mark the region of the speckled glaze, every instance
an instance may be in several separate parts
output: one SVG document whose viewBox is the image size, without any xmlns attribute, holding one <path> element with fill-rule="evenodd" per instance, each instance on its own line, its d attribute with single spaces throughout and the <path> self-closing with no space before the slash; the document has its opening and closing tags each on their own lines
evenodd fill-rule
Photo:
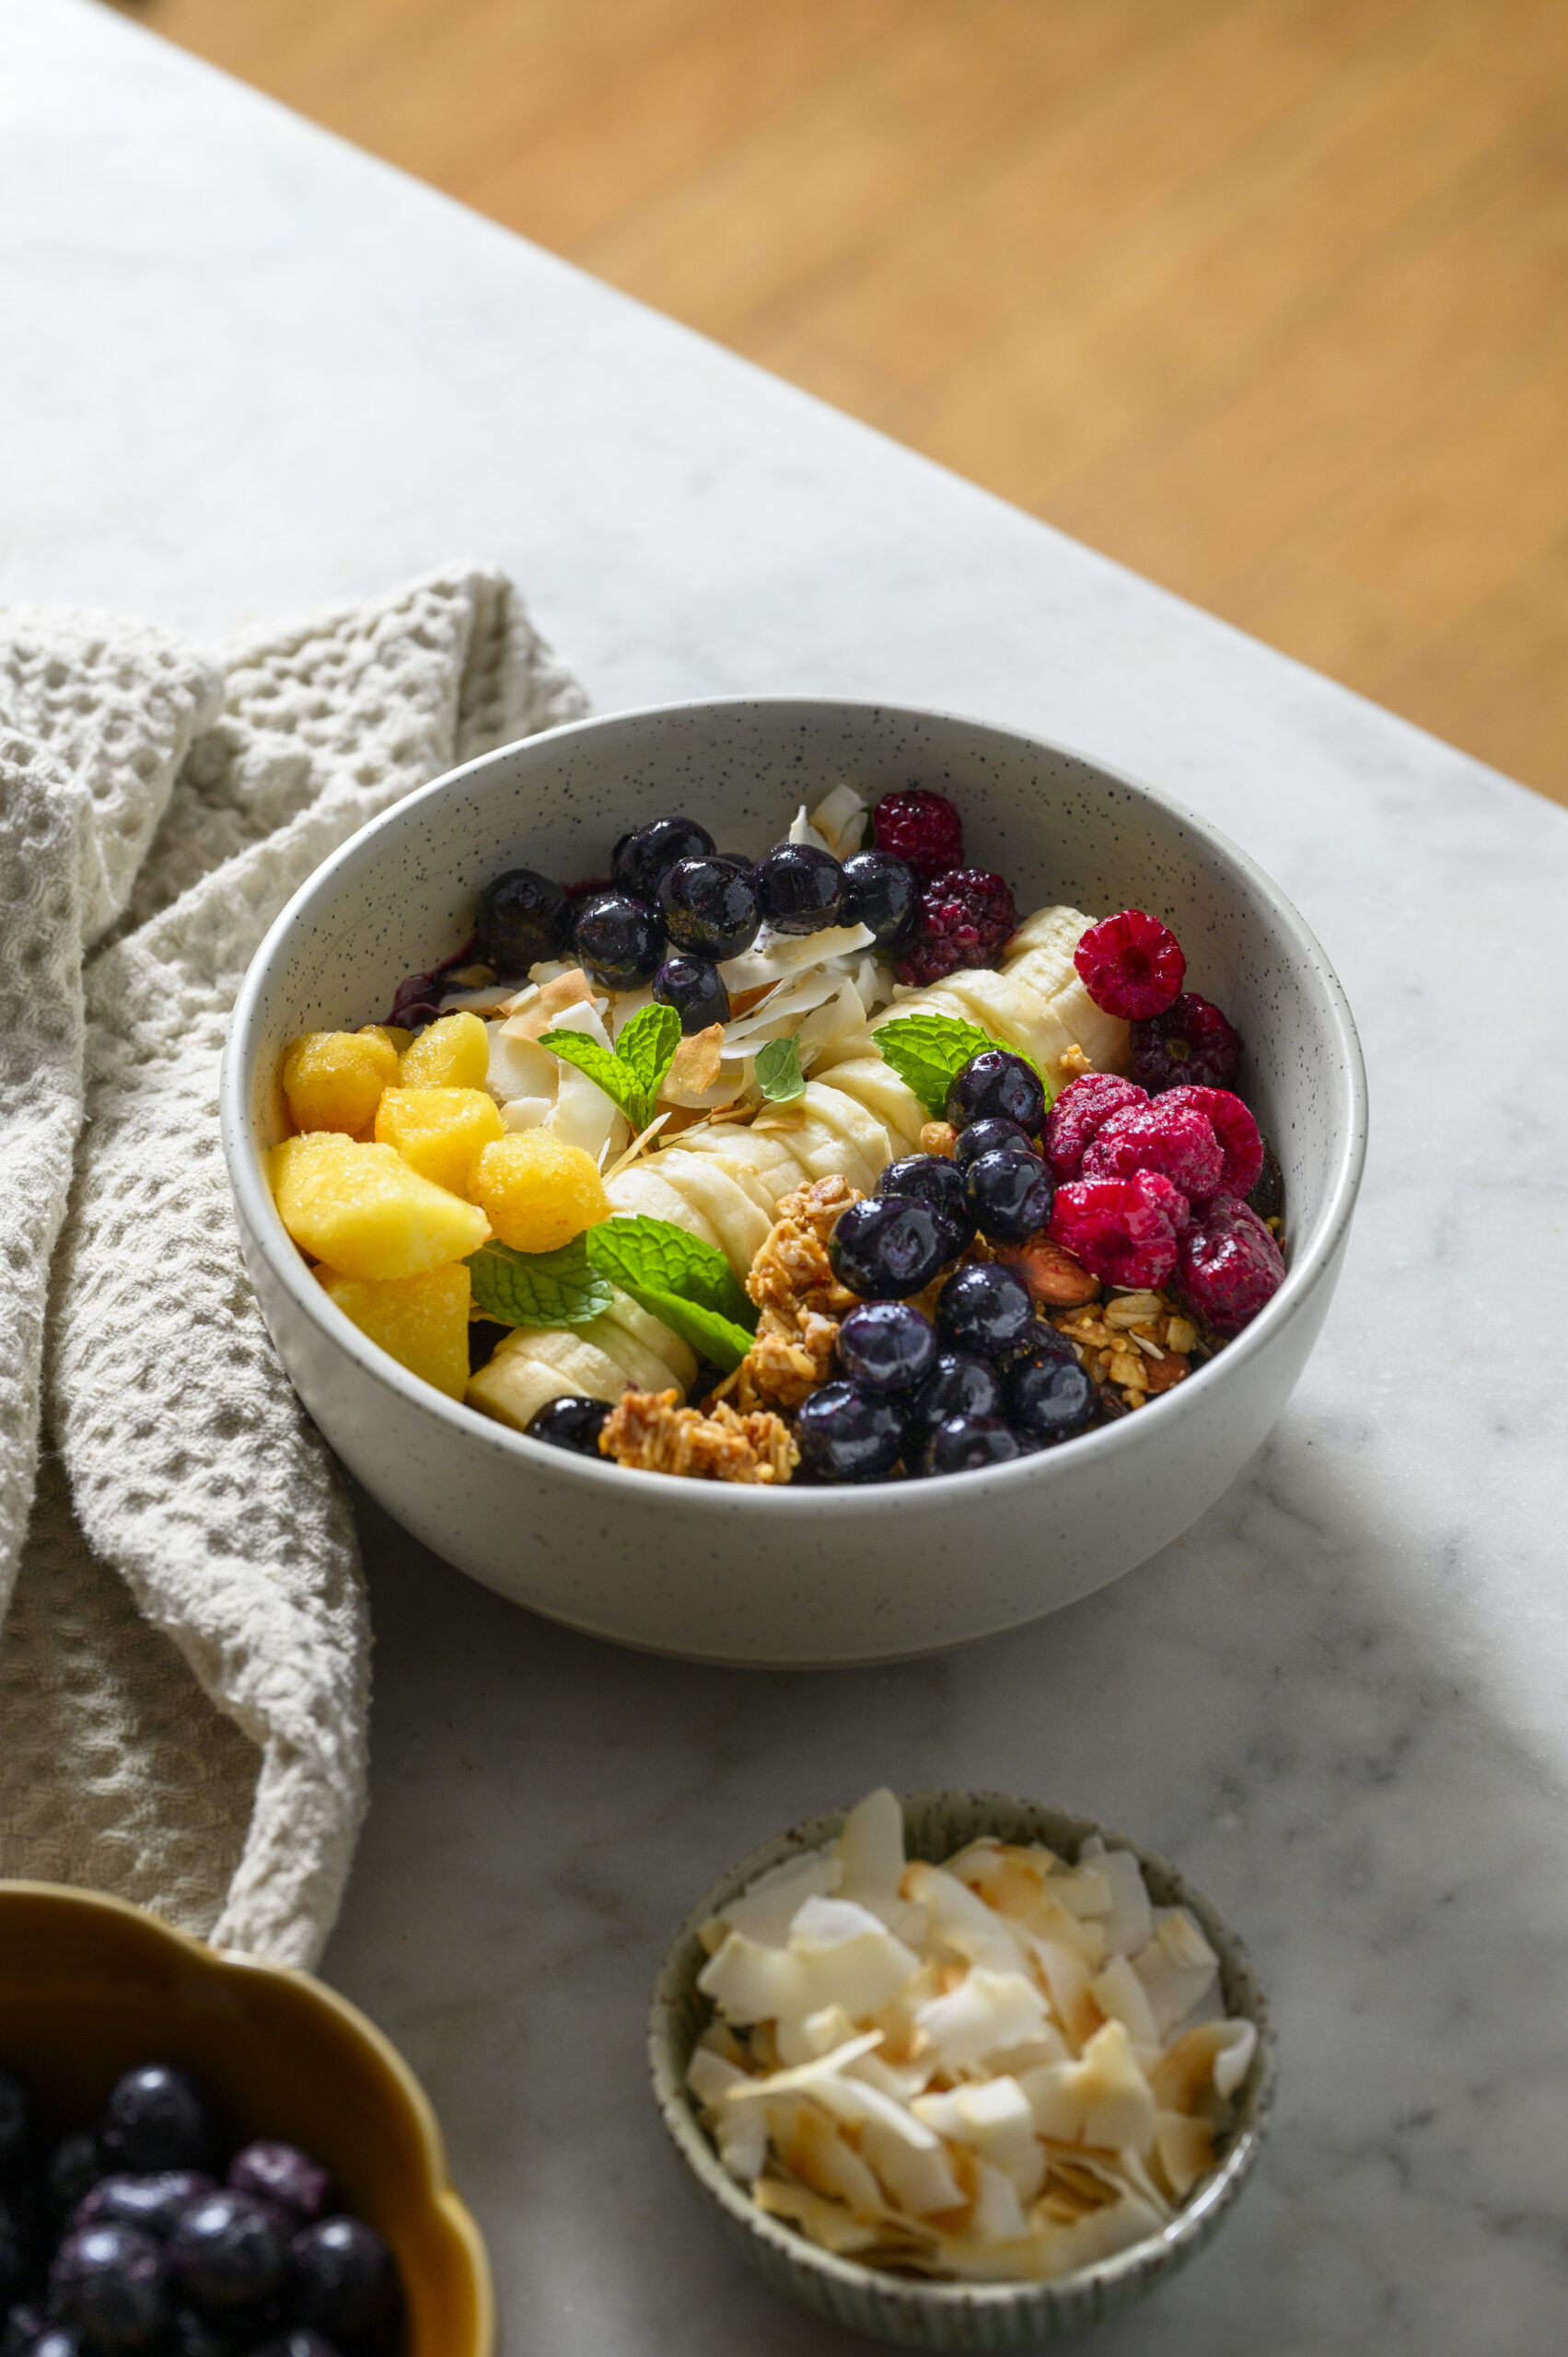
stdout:
<svg viewBox="0 0 1568 2357">
<path fill-rule="evenodd" d="M 1277 1419 L 1318 1336 L 1340 1268 L 1364 1159 L 1366 1086 L 1353 1025 L 1338 981 L 1304 923 L 1249 859 L 1191 813 L 1138 784 L 1039 740 L 958 717 L 837 702 L 774 699 L 683 703 L 575 724 L 488 755 L 417 793 L 344 845 L 285 909 L 256 958 L 236 1009 L 221 1092 L 224 1139 L 248 1263 L 278 1351 L 307 1406 L 347 1466 L 396 1518 L 442 1556 L 502 1594 L 570 1625 L 646 1649 L 726 1663 L 790 1666 L 912 1657 L 1034 1620 L 1114 1579 L 1179 1535 L 1224 1491 Z M 1249 1044 L 1240 1084 L 1281 1156 L 1288 1190 L 1287 1281 L 1240 1339 L 1170 1395 L 1112 1427 L 984 1473 L 854 1490 L 759 1491 L 631 1472 L 550 1449 L 438 1396 L 371 1345 L 327 1298 L 285 1236 L 265 1185 L 262 1153 L 282 1133 L 275 1076 L 283 1046 L 304 1028 L 357 1025 L 383 1015 L 398 979 L 447 955 L 470 930 L 480 888 L 499 868 L 525 862 L 568 880 L 605 873 L 616 837 L 662 810 L 689 811 L 727 846 L 760 853 L 782 832 L 788 812 L 845 777 L 874 796 L 907 783 L 939 787 L 961 808 L 970 862 L 1005 873 L 1022 911 L 1063 900 L 1096 913 L 1137 904 L 1173 925 L 1186 948 L 1191 986 L 1223 1004 Z"/>
<path fill-rule="evenodd" d="M 694 1909 L 669 1950 L 657 1980 L 649 2015 L 648 2050 L 653 2089 L 666 2129 L 726 2237 L 765 2281 L 839 2324 L 900 2346 L 935 2351 L 995 2351 L 1032 2348 L 1104 2320 L 1156 2290 L 1211 2241 L 1253 2169 L 1274 2091 L 1275 2048 L 1266 2001 L 1246 1950 L 1208 1901 L 1168 1864 L 1087 1818 L 1002 1794 L 942 1791 L 907 1794 L 902 1801 L 908 1854 L 939 1864 L 981 1835 L 1018 1842 L 1043 1841 L 1072 1862 L 1091 1833 L 1137 1856 L 1156 1905 L 1189 1907 L 1218 1956 L 1225 2011 L 1256 2023 L 1260 2041 L 1214 2165 L 1167 2228 L 1107 2260 L 1047 2283 L 929 2283 L 834 2256 L 760 2211 L 721 2164 L 685 2089 L 685 2073 L 693 2049 L 713 2011 L 695 1985 L 706 1957 L 698 1929 L 770 1868 L 831 1842 L 842 1826 L 843 1811 L 813 1818 L 764 1846 L 734 1868 Z"/>
</svg>

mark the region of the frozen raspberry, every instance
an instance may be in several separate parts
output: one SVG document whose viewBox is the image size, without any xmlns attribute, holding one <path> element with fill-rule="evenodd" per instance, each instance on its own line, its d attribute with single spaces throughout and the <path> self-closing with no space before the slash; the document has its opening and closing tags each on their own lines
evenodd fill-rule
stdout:
<svg viewBox="0 0 1568 2357">
<path fill-rule="evenodd" d="M 1243 1197 L 1249 1196 L 1263 1170 L 1264 1144 L 1253 1116 L 1243 1101 L 1232 1092 L 1213 1087 L 1184 1085 L 1160 1094 L 1156 1103 L 1160 1110 L 1179 1107 L 1196 1110 L 1209 1120 L 1224 1154 L 1224 1167 L 1214 1187 L 1206 1190 L 1189 1186 L 1185 1190 L 1195 1199 L 1215 1191 Z"/>
<path fill-rule="evenodd" d="M 1109 1120 L 1123 1110 L 1147 1106 L 1146 1091 L 1116 1074 L 1089 1073 L 1074 1079 L 1057 1097 L 1046 1122 L 1044 1137 L 1046 1157 L 1059 1180 L 1079 1178 L 1086 1147 Z"/>
<path fill-rule="evenodd" d="M 1185 1301 L 1224 1336 L 1239 1332 L 1273 1295 L 1284 1275 L 1284 1261 L 1278 1244 L 1267 1227 L 1245 1203 L 1229 1194 L 1217 1194 L 1180 1242 L 1178 1283 Z"/>
<path fill-rule="evenodd" d="M 1140 1171 L 1158 1171 L 1191 1200 L 1203 1201 L 1216 1192 L 1223 1182 L 1226 1155 L 1205 1110 L 1194 1105 L 1175 1105 L 1167 1096 L 1113 1115 L 1090 1143 L 1083 1157 L 1082 1175 L 1086 1179 L 1128 1178 Z"/>
<path fill-rule="evenodd" d="M 926 789 L 912 788 L 887 795 L 875 807 L 872 813 L 876 849 L 895 854 L 909 863 L 923 876 L 930 877 L 961 866 L 963 856 L 962 828 L 958 812 L 945 797 Z"/>
<path fill-rule="evenodd" d="M 1165 1176 L 1142 1170 L 1129 1178 L 1083 1179 L 1058 1188 L 1048 1235 L 1103 1283 L 1132 1288 L 1155 1288 L 1164 1284 L 1177 1265 L 1179 1238 L 1191 1217 L 1186 1199 Z"/>
<path fill-rule="evenodd" d="M 1243 1051 L 1243 1041 L 1219 1009 L 1196 993 L 1184 993 L 1162 1014 L 1134 1025 L 1132 1032 L 1132 1075 L 1152 1094 L 1183 1084 L 1222 1087 L 1234 1075 Z"/>
<path fill-rule="evenodd" d="M 992 965 L 1019 922 L 1010 888 L 999 875 L 958 867 L 927 881 L 921 897 L 915 935 L 895 970 L 903 984 L 930 984 L 958 970 Z"/>
<path fill-rule="evenodd" d="M 1124 911 L 1086 930 L 1074 951 L 1075 969 L 1095 1004 L 1111 1016 L 1131 1021 L 1151 1018 L 1163 1013 L 1177 1000 L 1185 974 L 1187 961 L 1174 935 L 1160 923 L 1136 909 Z"/>
</svg>

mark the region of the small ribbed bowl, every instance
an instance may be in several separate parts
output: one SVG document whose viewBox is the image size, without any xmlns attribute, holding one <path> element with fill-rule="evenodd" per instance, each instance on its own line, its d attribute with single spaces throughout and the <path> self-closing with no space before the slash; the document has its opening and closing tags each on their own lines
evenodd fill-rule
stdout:
<svg viewBox="0 0 1568 2357">
<path fill-rule="evenodd" d="M 117 2075 L 151 2059 L 185 2065 L 209 2086 L 238 2138 L 279 2137 L 307 2148 L 331 2170 L 347 2206 L 385 2235 L 397 2259 L 408 2305 L 405 2357 L 494 2357 L 495 2326 L 490 2268 L 476 2223 L 449 2185 L 440 2129 L 420 2084 L 385 2037 L 350 2003 L 309 1974 L 248 1956 L 215 1952 L 145 1911 L 101 1894 L 40 1882 L 0 1882 L 0 2058 L 23 2071 L 38 2093 L 51 2135 L 90 2120 Z"/>
<path fill-rule="evenodd" d="M 743 2258 L 767 2282 L 841 2326 L 904 2347 L 950 2352 L 1028 2350 L 1103 2321 L 1144 2299 L 1193 2258 L 1217 2233 L 1255 2165 L 1275 2082 L 1275 2044 L 1263 1992 L 1245 1948 L 1211 1904 L 1168 1864 L 1088 1818 L 1002 1794 L 935 1791 L 903 1796 L 908 1855 L 938 1864 L 982 1835 L 1015 1842 L 1042 1841 L 1072 1862 L 1093 1833 L 1136 1856 L 1156 1905 L 1190 1908 L 1218 1956 L 1225 2010 L 1254 2022 L 1260 2038 L 1248 2077 L 1235 2096 L 1233 2126 L 1219 2149 L 1215 2164 L 1168 2226 L 1108 2259 L 1044 2282 L 929 2282 L 835 2256 L 761 2211 L 721 2165 L 684 2085 L 691 2054 L 713 2011 L 695 1983 L 706 1959 L 698 1929 L 773 1866 L 829 1844 L 842 1828 L 844 1811 L 806 1821 L 754 1852 L 723 1878 L 692 1911 L 669 1950 L 656 1982 L 649 2019 L 649 2053 L 653 2087 L 666 2128 L 716 2223 Z"/>
</svg>

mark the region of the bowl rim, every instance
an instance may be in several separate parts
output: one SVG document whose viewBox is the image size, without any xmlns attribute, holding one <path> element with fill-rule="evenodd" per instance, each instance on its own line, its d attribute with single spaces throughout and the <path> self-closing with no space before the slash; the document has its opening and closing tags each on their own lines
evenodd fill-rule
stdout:
<svg viewBox="0 0 1568 2357">
<path fill-rule="evenodd" d="M 1189 805 L 1089 753 L 1002 724 L 935 708 L 907 706 L 883 700 L 736 693 L 634 706 L 563 723 L 479 755 L 417 788 L 360 828 L 310 874 L 272 923 L 247 969 L 229 1023 L 219 1082 L 220 1129 L 229 1180 L 245 1225 L 296 1310 L 377 1386 L 445 1425 L 456 1436 L 525 1469 L 547 1460 L 558 1478 L 585 1485 L 584 1507 L 611 1495 L 631 1504 L 638 1492 L 671 1504 L 668 1476 L 604 1463 L 540 1443 L 424 1383 L 368 1340 L 317 1282 L 284 1228 L 264 1176 L 264 1155 L 250 1124 L 249 1082 L 261 1002 L 277 961 L 311 903 L 382 837 L 412 821 L 436 798 L 518 755 L 545 759 L 563 741 L 690 715 L 741 715 L 777 711 L 820 716 L 905 716 L 1003 737 L 1051 759 L 1069 761 L 1156 806 L 1235 869 L 1267 904 L 1292 946 L 1295 962 L 1315 977 L 1334 1030 L 1349 1114 L 1330 1176 L 1319 1232 L 1306 1250 L 1295 1249 L 1280 1289 L 1240 1335 L 1159 1402 L 1165 1432 L 1174 1440 L 1176 1419 L 1202 1414 L 1217 1382 L 1236 1380 L 1331 1273 L 1355 1205 L 1365 1165 L 1368 1122 L 1367 1076 L 1357 1029 L 1343 987 L 1311 928 L 1259 863 Z M 994 1486 L 1051 1479 L 1060 1467 L 1127 1446 L 1143 1419 L 1126 1416 L 1055 1446 L 989 1469 L 900 1482 L 767 1488 L 691 1481 L 681 1484 L 681 1511 L 714 1518 L 753 1511 L 804 1516 L 868 1516 L 902 1509 L 958 1481 L 974 1502 Z"/>
<path fill-rule="evenodd" d="M 486 2245 L 474 2217 L 450 2180 L 444 2134 L 432 2103 L 412 2068 L 384 2031 L 347 1998 L 312 1972 L 244 1950 L 218 1948 L 172 1924 L 153 1910 L 103 1891 L 33 1878 L 0 1876 L 0 1912 L 12 1895 L 64 1903 L 87 1915 L 111 1915 L 131 1920 L 201 1974 L 260 1976 L 301 1989 L 318 2009 L 331 2016 L 351 2041 L 369 2050 L 393 2084 L 415 2129 L 424 2193 L 460 2247 L 471 2283 L 475 2308 L 473 2337 L 466 2351 L 452 2350 L 448 2357 L 491 2357 L 496 2344 L 497 2316 L 494 2278 Z"/>
<path fill-rule="evenodd" d="M 1249 1950 L 1212 1901 L 1165 1859 L 1099 1821 L 1028 1797 L 994 1790 L 934 1787 L 897 1794 L 907 1821 L 910 1811 L 961 1803 L 983 1811 L 1019 1812 L 1070 1828 L 1077 1844 L 1097 1833 L 1109 1847 L 1128 1851 L 1173 1897 L 1157 1903 L 1190 1907 L 1220 1956 L 1222 1974 L 1246 1981 L 1258 2043 L 1245 2083 L 1247 2116 L 1237 2123 L 1225 2155 L 1159 2231 L 1109 2256 L 1053 2278 L 995 2282 L 929 2279 L 882 2269 L 827 2250 L 761 2211 L 725 2167 L 695 2113 L 676 2058 L 671 2022 L 703 1922 L 783 1857 L 821 1849 L 842 1827 L 847 1808 L 821 1812 L 761 1844 L 715 1882 L 681 1923 L 660 1965 L 647 2014 L 646 2052 L 652 2091 L 667 2132 L 697 2185 L 738 2225 L 777 2255 L 792 2271 L 816 2276 L 850 2293 L 923 2305 L 937 2315 L 973 2309 L 1064 2309 L 1089 2288 L 1113 2295 L 1152 2286 L 1155 2260 L 1192 2256 L 1212 2236 L 1256 2166 L 1277 2088 L 1278 2046 L 1268 2001 Z"/>
</svg>

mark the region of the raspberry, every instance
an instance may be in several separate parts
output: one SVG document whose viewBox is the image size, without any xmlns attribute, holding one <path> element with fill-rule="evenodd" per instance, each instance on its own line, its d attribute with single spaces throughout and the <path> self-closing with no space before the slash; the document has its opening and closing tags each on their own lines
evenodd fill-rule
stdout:
<svg viewBox="0 0 1568 2357">
<path fill-rule="evenodd" d="M 1058 1179 L 1078 1178 L 1086 1148 L 1102 1127 L 1117 1113 L 1148 1104 L 1147 1093 L 1134 1083 L 1110 1074 L 1088 1073 L 1072 1081 L 1058 1096 L 1046 1121 L 1044 1140 L 1046 1157 Z"/>
<path fill-rule="evenodd" d="M 1152 1094 L 1186 1083 L 1222 1087 L 1234 1074 L 1243 1051 L 1243 1042 L 1219 1009 L 1196 993 L 1184 993 L 1162 1014 L 1133 1025 L 1132 1065 L 1132 1076 Z"/>
<path fill-rule="evenodd" d="M 1187 965 L 1179 943 L 1167 927 L 1139 910 L 1126 910 L 1086 930 L 1074 951 L 1074 967 L 1095 1004 L 1109 1015 L 1132 1021 L 1158 1016 L 1179 998 Z"/>
<path fill-rule="evenodd" d="M 1240 1331 L 1275 1293 L 1284 1274 L 1284 1261 L 1278 1244 L 1267 1227 L 1246 1204 L 1230 1194 L 1219 1194 L 1204 1209 L 1200 1222 L 1191 1227 L 1179 1245 L 1179 1285 L 1185 1301 L 1220 1333 L 1228 1337 Z"/>
<path fill-rule="evenodd" d="M 906 984 L 930 984 L 960 969 L 991 966 L 1019 922 L 1011 890 L 1000 875 L 957 867 L 927 881 L 921 898 L 915 936 L 896 969 L 899 981 Z"/>
<path fill-rule="evenodd" d="M 1207 1192 L 1221 1192 L 1245 1198 L 1258 1182 L 1263 1168 L 1265 1148 L 1254 1117 L 1240 1097 L 1225 1089 L 1184 1085 L 1162 1093 L 1156 1102 L 1162 1113 L 1167 1108 L 1191 1108 L 1207 1118 L 1224 1153 L 1224 1167 L 1214 1187 L 1208 1189 L 1187 1187 L 1188 1193 L 1198 1198 Z"/>
<path fill-rule="evenodd" d="M 875 806 L 872 814 L 876 848 L 904 859 L 923 876 L 930 877 L 961 866 L 963 856 L 962 828 L 958 811 L 944 797 L 926 789 L 912 788 L 887 795 Z"/>
<path fill-rule="evenodd" d="M 1165 1176 L 1142 1170 L 1129 1178 L 1082 1179 L 1058 1188 L 1048 1234 L 1050 1240 L 1062 1246 L 1104 1283 L 1143 1289 L 1162 1286 L 1177 1266 L 1179 1237 L 1191 1217 L 1187 1201 Z"/>
<path fill-rule="evenodd" d="M 1090 1143 L 1082 1160 L 1085 1179 L 1128 1178 L 1140 1171 L 1158 1171 L 1191 1199 L 1206 1200 L 1221 1187 L 1226 1158 L 1211 1120 L 1202 1109 L 1191 1104 L 1175 1105 L 1170 1095 L 1113 1115 Z"/>
</svg>

